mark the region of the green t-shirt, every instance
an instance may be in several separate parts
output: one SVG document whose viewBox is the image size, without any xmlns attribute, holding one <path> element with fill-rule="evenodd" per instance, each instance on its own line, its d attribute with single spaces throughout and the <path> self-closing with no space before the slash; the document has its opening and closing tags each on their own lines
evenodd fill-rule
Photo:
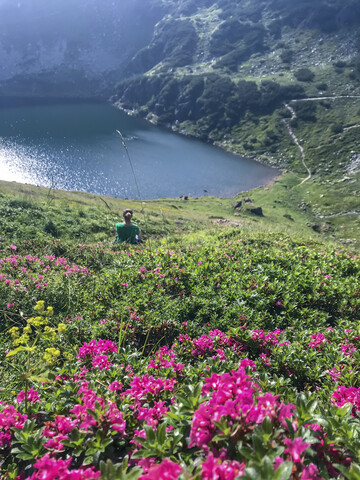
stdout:
<svg viewBox="0 0 360 480">
<path fill-rule="evenodd" d="M 116 238 L 115 242 L 117 243 L 120 242 L 124 242 L 128 243 L 133 244 L 139 243 L 140 231 L 139 227 L 135 224 L 127 225 L 123 223 L 117 223 L 116 226 Z"/>
</svg>

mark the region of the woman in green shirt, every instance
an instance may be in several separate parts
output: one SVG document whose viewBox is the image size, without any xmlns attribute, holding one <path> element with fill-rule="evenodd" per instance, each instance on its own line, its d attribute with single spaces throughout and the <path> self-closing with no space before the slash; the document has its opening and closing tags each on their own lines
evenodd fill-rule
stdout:
<svg viewBox="0 0 360 480">
<path fill-rule="evenodd" d="M 115 243 L 123 242 L 127 243 L 134 244 L 140 243 L 141 239 L 141 233 L 139 228 L 136 224 L 132 224 L 131 221 L 133 214 L 131 209 L 128 208 L 123 211 L 124 223 L 116 223 L 116 238 Z"/>
</svg>

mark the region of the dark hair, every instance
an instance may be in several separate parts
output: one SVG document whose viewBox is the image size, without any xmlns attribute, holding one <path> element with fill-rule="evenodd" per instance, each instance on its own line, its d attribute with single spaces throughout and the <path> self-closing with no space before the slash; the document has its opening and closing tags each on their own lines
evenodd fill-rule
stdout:
<svg viewBox="0 0 360 480">
<path fill-rule="evenodd" d="M 126 218 L 124 217 L 129 217 L 130 215 L 130 218 L 133 214 L 132 210 L 129 208 L 127 208 L 123 210 L 123 217 Z"/>
</svg>

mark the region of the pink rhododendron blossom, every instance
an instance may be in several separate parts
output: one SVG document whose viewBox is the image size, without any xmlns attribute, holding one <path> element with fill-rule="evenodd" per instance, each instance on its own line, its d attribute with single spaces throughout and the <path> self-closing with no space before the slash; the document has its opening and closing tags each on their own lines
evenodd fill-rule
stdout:
<svg viewBox="0 0 360 480">
<path fill-rule="evenodd" d="M 169 409 L 164 401 L 160 401 L 158 402 L 154 402 L 154 406 L 150 408 L 139 407 L 139 413 L 137 419 L 140 421 L 145 421 L 147 425 L 149 425 L 156 428 L 159 422 L 165 415 Z"/>
<path fill-rule="evenodd" d="M 316 431 L 322 431 L 322 429 L 321 425 L 317 424 L 313 423 L 315 424 L 305 424 L 306 429 L 307 428 L 311 428 L 310 429 L 315 432 Z"/>
<path fill-rule="evenodd" d="M 209 443 L 218 430 L 214 422 L 219 422 L 223 416 L 232 424 L 242 425 L 244 431 L 252 429 L 254 425 L 263 421 L 265 417 L 269 417 L 271 421 L 277 421 L 286 426 L 285 418 L 291 418 L 295 409 L 294 405 L 284 405 L 278 401 L 278 397 L 270 393 L 260 396 L 261 389 L 245 372 L 244 368 L 240 368 L 235 372 L 221 374 L 213 374 L 210 378 L 205 378 L 201 395 L 210 395 L 209 400 L 202 403 L 199 408 L 194 414 L 190 434 L 190 447 L 197 446 L 209 452 Z"/>
<path fill-rule="evenodd" d="M 31 388 L 27 390 L 27 399 L 30 403 L 34 403 L 38 401 L 41 402 L 37 391 Z M 22 402 L 25 400 L 25 391 L 23 390 L 16 396 L 17 403 L 21 403 Z"/>
<path fill-rule="evenodd" d="M 113 341 L 109 340 L 104 340 L 100 339 L 97 341 L 92 339 L 88 344 L 86 343 L 81 347 L 79 349 L 79 353 L 77 356 L 77 358 L 83 359 L 87 357 L 91 358 L 99 355 L 113 352 L 116 353 L 118 352 L 118 347 Z"/>
<path fill-rule="evenodd" d="M 311 339 L 313 339 L 308 343 L 309 347 L 314 349 L 319 350 L 323 347 L 324 343 L 330 343 L 330 342 L 325 336 L 323 333 L 316 333 L 311 335 Z"/>
<path fill-rule="evenodd" d="M 0 432 L 0 448 L 5 448 L 11 445 L 11 433 L 9 432 Z"/>
<path fill-rule="evenodd" d="M 255 362 L 251 360 L 246 357 L 240 361 L 239 367 L 241 368 L 245 368 L 250 367 L 250 368 L 253 372 L 256 371 L 256 364 Z"/>
<path fill-rule="evenodd" d="M 318 475 L 319 472 L 317 466 L 313 464 L 311 464 L 307 466 L 304 466 L 302 471 L 301 478 L 303 480 L 323 480 L 323 478 Z"/>
<path fill-rule="evenodd" d="M 85 480 L 99 478 L 100 476 L 100 472 L 96 472 L 93 468 L 88 468 L 69 470 L 72 459 L 64 460 L 52 458 L 47 453 L 45 456 L 37 460 L 34 466 L 37 470 L 30 478 L 32 480 Z"/>
<path fill-rule="evenodd" d="M 119 411 L 116 403 L 110 401 L 100 397 L 91 389 L 87 389 L 86 383 L 80 388 L 79 392 L 81 395 L 81 403 L 74 406 L 70 411 L 80 423 L 80 428 L 87 431 L 98 425 L 97 422 L 93 416 L 88 412 L 96 409 L 96 403 L 101 409 L 101 420 L 99 420 L 110 424 L 112 429 L 117 432 L 123 434 L 126 428 L 126 421 L 124 420 L 122 412 Z"/>
<path fill-rule="evenodd" d="M 182 467 L 179 465 L 165 458 L 161 463 L 151 466 L 147 473 L 140 476 L 138 480 L 177 480 L 179 476 L 182 471 Z"/>
<path fill-rule="evenodd" d="M 173 391 L 176 384 L 177 383 L 175 378 L 168 379 L 156 378 L 147 374 L 142 377 L 134 377 L 130 384 L 130 388 L 125 391 L 122 395 L 129 395 L 139 401 L 146 399 L 148 395 L 156 396 L 162 391 Z"/>
<path fill-rule="evenodd" d="M 174 349 L 170 349 L 166 346 L 162 346 L 155 356 L 155 359 L 150 361 L 148 368 L 156 369 L 165 368 L 169 368 L 173 369 L 177 373 L 181 373 L 185 366 L 184 364 L 179 363 L 175 362 L 177 355 Z"/>
<path fill-rule="evenodd" d="M 344 344 L 340 345 L 340 349 L 342 353 L 346 356 L 348 356 L 353 359 L 353 355 L 352 354 L 357 350 L 353 343 L 346 343 L 348 344 Z"/>
<path fill-rule="evenodd" d="M 100 370 L 105 370 L 109 369 L 109 368 L 114 365 L 109 361 L 109 359 L 107 355 L 97 355 L 93 357 L 91 370 L 97 368 Z"/>
<path fill-rule="evenodd" d="M 115 381 L 111 383 L 108 388 L 109 388 L 110 391 L 121 391 L 123 386 L 123 384 L 118 381 Z"/>
<path fill-rule="evenodd" d="M 274 464 L 273 466 L 275 472 L 277 469 L 284 461 L 281 457 L 277 456 L 277 458 L 276 456 L 274 460 Z"/>
<path fill-rule="evenodd" d="M 17 411 L 14 406 L 10 405 L 6 405 L 2 404 L 0 407 L 0 426 L 3 430 L 7 430 L 11 427 L 16 427 L 14 428 L 22 429 L 24 424 L 27 419 L 27 415 L 23 415 L 18 412 Z"/>
<path fill-rule="evenodd" d="M 338 367 L 334 366 L 336 367 L 330 368 L 328 372 L 332 380 L 332 381 L 337 382 L 338 378 L 341 377 L 341 371 L 339 371 Z"/>
<path fill-rule="evenodd" d="M 259 355 L 260 358 L 263 363 L 267 366 L 271 366 L 271 364 L 270 359 L 265 355 L 267 354 L 263 353 Z"/>
<path fill-rule="evenodd" d="M 287 438 L 283 439 L 284 443 L 287 447 L 284 451 L 285 455 L 287 452 L 291 457 L 292 461 L 296 463 L 302 461 L 301 455 L 306 449 L 310 447 L 310 445 L 303 441 L 301 437 L 298 437 L 293 440 Z"/>
<path fill-rule="evenodd" d="M 235 480 L 236 478 L 244 475 L 245 464 L 243 461 L 240 465 L 237 461 L 233 461 L 227 460 L 223 461 L 218 458 L 216 459 L 212 453 L 209 453 L 205 461 L 201 464 L 202 470 L 202 480 Z"/>
<path fill-rule="evenodd" d="M 278 344 L 279 343 L 279 339 L 284 332 L 283 330 L 277 329 L 275 331 L 266 333 L 261 329 L 256 329 L 250 331 L 251 338 L 255 341 L 257 341 L 260 347 L 265 348 L 269 348 Z"/>
<path fill-rule="evenodd" d="M 353 415 L 360 410 L 360 388 L 352 387 L 338 386 L 331 397 L 332 404 L 333 403 L 339 407 L 341 407 L 348 403 L 352 403 L 352 415 Z"/>
<path fill-rule="evenodd" d="M 195 348 L 192 349 L 191 354 L 196 357 L 200 356 L 204 356 L 208 351 L 211 352 L 217 347 L 230 347 L 235 343 L 232 339 L 224 333 L 217 329 L 216 329 L 209 332 L 209 334 L 204 334 L 197 339 L 193 339 L 192 343 Z M 180 335 L 178 340 L 182 341 L 186 339 L 191 339 L 188 336 Z"/>
</svg>

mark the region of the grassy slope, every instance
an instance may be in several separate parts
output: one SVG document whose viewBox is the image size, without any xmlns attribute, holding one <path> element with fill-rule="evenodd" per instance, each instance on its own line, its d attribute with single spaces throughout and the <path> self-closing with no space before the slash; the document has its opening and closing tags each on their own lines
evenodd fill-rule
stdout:
<svg viewBox="0 0 360 480">
<path fill-rule="evenodd" d="M 135 220 L 141 227 L 145 236 L 150 242 L 165 236 L 175 238 L 179 235 L 203 230 L 214 231 L 233 226 L 244 232 L 281 232 L 309 239 L 322 240 L 319 234 L 312 229 L 313 217 L 299 208 L 294 208 L 301 200 L 298 190 L 299 177 L 289 173 L 279 179 L 271 186 L 259 188 L 250 192 L 245 192 L 234 198 L 200 197 L 186 200 L 176 199 L 160 199 L 143 202 L 124 200 L 78 192 L 69 192 L 7 182 L 0 181 L 0 204 L 2 223 L 0 234 L 5 242 L 12 242 L 23 237 L 36 238 L 40 236 L 62 238 L 72 241 L 88 242 L 103 241 L 111 242 L 114 237 L 114 225 L 120 219 L 123 208 L 129 206 L 135 210 Z M 260 205 L 263 211 L 263 217 L 252 214 L 249 210 Z M 242 200 L 242 206 L 236 209 L 232 207 L 238 200 Z M 245 203 L 243 199 L 250 195 L 251 203 Z"/>
<path fill-rule="evenodd" d="M 304 67 L 311 68 L 315 76 L 311 82 L 300 82 L 307 97 L 335 97 L 339 95 L 360 95 L 359 78 L 351 77 L 355 65 L 351 63 L 357 54 L 358 27 L 343 28 L 334 33 L 325 33 L 315 29 L 304 29 L 302 24 L 295 29 L 285 25 L 279 37 L 266 35 L 264 52 L 255 54 L 241 63 L 235 71 L 218 67 L 213 57 L 208 53 L 211 36 L 223 20 L 222 10 L 215 5 L 200 7 L 197 11 L 180 15 L 181 20 L 190 20 L 198 35 L 199 41 L 192 65 L 171 68 L 171 76 L 179 79 L 186 75 L 204 75 L 215 73 L 236 82 L 241 80 L 254 81 L 259 85 L 264 80 L 274 81 L 281 85 L 291 85 L 297 83 L 293 72 Z M 345 129 L 360 124 L 360 98 L 315 101 L 314 120 L 300 119 L 291 127 L 304 148 L 306 162 L 313 175 L 312 180 L 296 188 L 297 198 L 295 204 L 290 198 L 286 201 L 294 219 L 298 217 L 298 204 L 306 204 L 308 212 L 319 218 L 311 220 L 319 224 L 326 222 L 326 228 L 339 240 L 357 247 L 360 239 L 359 215 L 342 215 L 322 220 L 320 216 L 348 212 L 358 209 L 359 171 L 348 175 L 347 168 L 353 155 L 360 153 L 359 128 Z M 209 134 L 209 140 L 227 149 L 240 154 L 250 155 L 291 171 L 301 178 L 305 178 L 306 172 L 300 160 L 299 150 L 290 137 L 282 121 L 283 110 L 280 106 L 271 114 L 246 115 L 229 131 L 215 130 Z M 201 123 L 186 121 L 175 124 L 173 128 L 196 136 L 201 129 Z M 166 74 L 168 67 L 165 59 L 145 73 L 149 76 L 155 76 L 160 73 Z M 274 18 L 265 8 L 261 22 L 267 27 Z M 285 50 L 292 50 L 292 60 L 288 63 L 282 62 L 281 55 Z M 336 134 L 331 130 L 333 125 L 341 125 L 345 131 Z M 157 123 L 157 115 L 150 111 L 147 118 Z M 269 189 L 269 202 L 278 190 Z M 343 67 L 336 67 L 338 61 L 345 63 Z M 320 84 L 326 85 L 326 89 L 321 91 Z M 294 108 L 300 104 L 294 102 L 290 104 Z M 294 185 L 290 180 L 288 190 Z M 264 205 L 268 202 L 261 197 Z M 273 139 L 269 141 L 269 133 Z"/>
<path fill-rule="evenodd" d="M 75 192 L 51 191 L 39 187 L 0 182 L 1 241 L 0 246 L 0 363 L 1 399 L 32 418 L 17 436 L 8 427 L 12 449 L 4 449 L 1 473 L 15 479 L 21 470 L 31 475 L 34 462 L 50 451 L 53 459 L 69 457 L 73 469 L 85 464 L 102 471 L 101 479 L 123 478 L 110 473 L 111 463 L 120 465 L 134 446 L 131 441 L 145 423 L 133 408 L 133 399 L 108 390 L 108 385 L 116 379 L 129 389 L 135 377 L 177 380 L 175 390 L 143 397 L 145 408 L 152 408 L 155 397 L 185 417 L 175 417 L 174 428 L 164 436 L 167 443 L 159 452 L 140 447 L 140 456 L 172 459 L 182 465 L 191 478 L 201 478 L 197 464 L 205 460 L 205 452 L 188 448 L 190 429 L 200 402 L 193 389 L 204 377 L 236 370 L 243 358 L 251 359 L 258 370 L 250 375 L 265 393 L 270 391 L 285 403 L 297 404 L 297 430 L 291 430 L 291 437 L 307 440 L 315 435 L 307 426 L 313 417 L 324 427 L 326 462 L 316 454 L 317 444 L 306 452 L 306 463 L 316 462 L 323 479 L 339 478 L 329 466 L 342 462 L 359 463 L 358 437 L 359 419 L 351 416 L 350 408 L 338 409 L 328 400 L 338 385 L 359 387 L 359 316 L 360 300 L 358 288 L 359 258 L 343 249 L 327 243 L 305 224 L 311 218 L 299 208 L 291 221 L 292 205 L 299 201 L 299 177 L 289 174 L 271 186 L 250 192 L 252 199 L 263 206 L 265 217 L 253 217 L 244 210 L 236 217 L 232 207 L 234 200 L 205 197 L 186 201 L 162 199 L 141 203 Z M 107 409 L 86 404 L 100 416 L 88 431 L 75 422 L 63 452 L 44 444 L 43 427 L 61 416 L 74 419 L 73 408 L 80 404 L 79 379 L 73 380 L 85 364 L 90 369 L 80 381 L 98 401 L 114 401 L 126 421 L 126 437 L 111 431 L 106 423 Z M 241 448 L 232 449 L 230 458 L 245 462 L 255 474 L 246 478 L 273 478 L 274 456 L 284 451 L 284 432 L 275 426 L 270 442 L 267 431 L 255 445 L 253 438 L 262 425 L 249 425 L 249 435 L 241 439 Z M 48 325 L 63 330 L 54 338 L 43 335 L 30 355 L 21 350 L 9 361 L 4 353 L 12 347 L 8 328 L 23 325 L 39 299 L 55 309 Z M 148 240 L 141 246 L 112 246 L 114 224 L 125 204 L 133 207 Z M 112 340 L 120 351 L 111 355 L 110 369 L 91 368 L 91 358 L 77 359 L 80 346 L 93 340 Z M 176 358 L 184 367 L 183 374 L 175 374 L 169 367 L 152 370 L 151 361 L 158 361 L 160 345 L 173 346 Z M 38 392 L 41 401 L 27 406 L 15 400 L 30 372 L 29 386 Z M 53 366 L 44 365 L 43 352 L 55 346 L 59 351 Z M 214 226 L 214 220 L 241 222 L 241 227 Z M 214 347 L 194 353 L 215 333 Z M 236 349 L 223 343 L 224 333 L 226 339 L 236 343 Z M 252 456 L 243 456 L 243 446 L 249 447 Z M 298 479 L 298 463 L 290 480 Z M 183 345 L 178 334 L 190 335 Z M 168 422 L 170 418 L 163 414 L 158 422 Z M 270 464 L 270 474 L 264 474 L 265 463 Z M 314 339 L 320 340 L 320 345 L 310 346 Z M 130 478 L 139 478 L 134 469 Z M 184 397 L 191 403 L 184 408 Z M 181 443 L 176 431 L 181 428 Z M 262 335 L 271 340 L 264 343 Z"/>
</svg>

